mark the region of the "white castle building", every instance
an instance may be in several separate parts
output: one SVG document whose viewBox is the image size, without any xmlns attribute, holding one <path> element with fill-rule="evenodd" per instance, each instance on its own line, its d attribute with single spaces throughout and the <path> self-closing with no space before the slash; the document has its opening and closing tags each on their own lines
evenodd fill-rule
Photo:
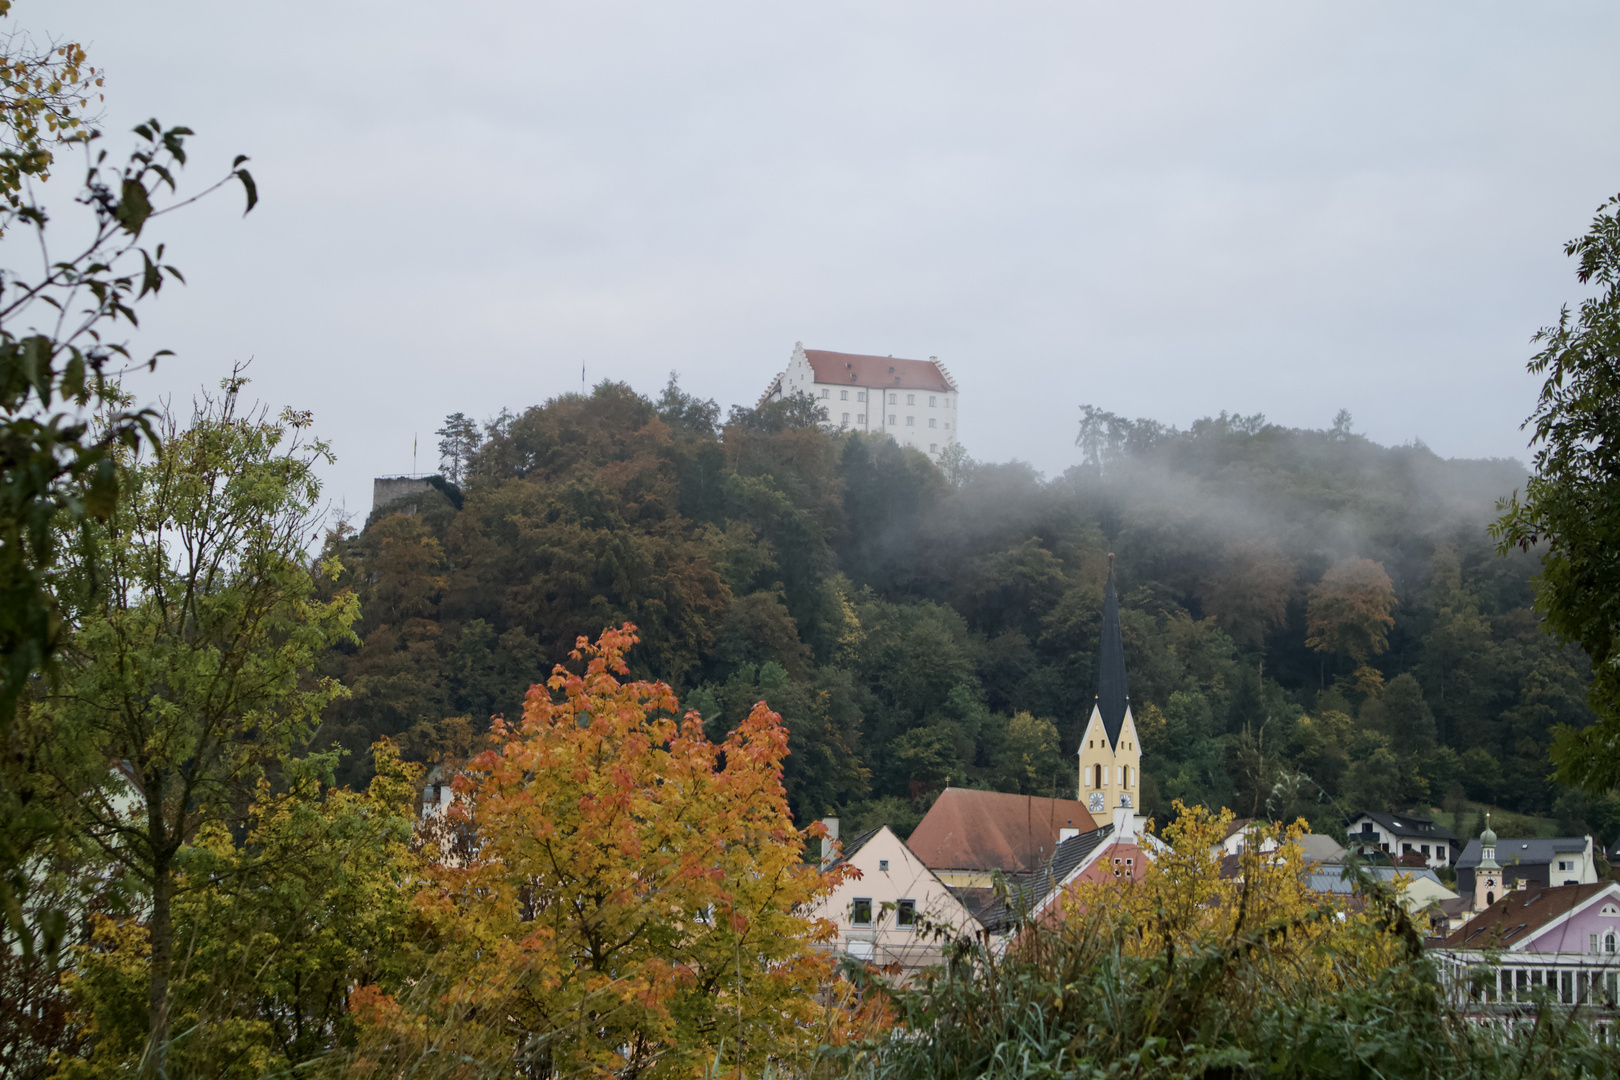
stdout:
<svg viewBox="0 0 1620 1080">
<path fill-rule="evenodd" d="M 926 361 L 808 349 L 798 342 L 786 370 L 776 376 L 757 405 L 803 392 L 818 400 L 827 413 L 827 425 L 833 429 L 888 434 L 903 446 L 914 447 L 937 462 L 942 451 L 958 438 L 958 388 L 948 371 L 933 357 Z"/>
</svg>

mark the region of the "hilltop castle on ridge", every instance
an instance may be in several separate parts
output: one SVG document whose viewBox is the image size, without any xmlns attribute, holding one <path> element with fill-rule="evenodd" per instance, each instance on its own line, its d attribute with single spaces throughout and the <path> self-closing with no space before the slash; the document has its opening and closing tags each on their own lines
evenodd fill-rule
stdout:
<svg viewBox="0 0 1620 1080">
<path fill-rule="evenodd" d="M 901 445 L 916 448 L 937 463 L 945 448 L 958 440 L 958 387 L 949 372 L 933 356 L 926 361 L 808 349 L 798 342 L 786 369 L 775 377 L 755 407 L 802 392 L 812 397 L 826 410 L 828 428 L 890 435 Z"/>
</svg>

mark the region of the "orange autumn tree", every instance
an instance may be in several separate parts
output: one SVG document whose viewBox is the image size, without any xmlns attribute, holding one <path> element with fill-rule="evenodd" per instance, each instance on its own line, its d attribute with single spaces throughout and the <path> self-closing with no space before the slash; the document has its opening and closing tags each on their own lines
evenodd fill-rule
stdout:
<svg viewBox="0 0 1620 1080">
<path fill-rule="evenodd" d="M 631 624 L 573 650 L 583 675 L 558 666 L 546 685 L 531 688 L 520 725 L 494 724 L 495 748 L 477 756 L 457 782 L 457 809 L 476 836 L 475 856 L 464 865 L 439 865 L 417 902 L 437 949 L 432 991 L 391 997 L 366 987 L 352 1001 L 366 1029 L 353 1070 L 362 1075 L 397 1075 L 399 1061 L 442 1062 L 442 1075 L 482 1075 L 470 1062 L 545 1075 L 697 1076 L 715 1065 L 756 1073 L 768 1063 L 797 1059 L 840 1032 L 843 1014 L 817 1000 L 831 975 L 831 959 L 813 947 L 831 936 L 833 926 L 804 912 L 842 877 L 803 862 L 805 839 L 823 834 L 819 823 L 800 833 L 791 820 L 780 779 L 788 732 L 763 702 L 720 744 L 709 741 L 696 712 L 678 716 L 676 695 L 663 683 L 625 680 L 624 655 L 638 640 Z"/>
<path fill-rule="evenodd" d="M 1368 559 L 1359 558 L 1337 561 L 1309 591 L 1307 598 L 1307 645 L 1319 653 L 1345 655 L 1357 666 L 1351 682 L 1362 692 L 1375 692 L 1382 684 L 1381 676 L 1368 665 L 1369 658 L 1387 651 L 1389 633 L 1394 623 L 1392 611 L 1397 602 L 1393 585 L 1382 564 Z"/>
</svg>

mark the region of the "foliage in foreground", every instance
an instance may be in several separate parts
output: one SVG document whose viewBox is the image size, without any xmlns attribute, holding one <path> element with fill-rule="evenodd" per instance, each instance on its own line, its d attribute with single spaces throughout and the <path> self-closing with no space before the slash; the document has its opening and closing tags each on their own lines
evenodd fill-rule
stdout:
<svg viewBox="0 0 1620 1080">
<path fill-rule="evenodd" d="M 788 738 L 780 717 L 761 705 L 722 742 L 710 742 L 696 712 L 683 715 L 667 684 L 620 680 L 637 637 L 628 624 L 574 650 L 581 673 L 559 666 L 548 682 L 531 689 L 521 725 L 496 724 L 496 748 L 477 756 L 456 783 L 459 799 L 450 815 L 472 836 L 471 844 L 441 846 L 415 903 L 433 954 L 425 959 L 426 978 L 401 987 L 363 986 L 351 999 L 361 1030 L 345 1072 L 355 1077 L 520 1076 L 694 1076 L 713 1063 L 756 1074 L 771 1063 L 811 1058 L 821 1043 L 840 1038 L 848 1020 L 835 994 L 828 998 L 831 961 L 813 946 L 831 933 L 831 925 L 804 912 L 842 876 L 804 861 L 804 840 L 822 829 L 795 830 L 780 779 Z"/>
<path fill-rule="evenodd" d="M 1127 1076 L 1174 1078 L 1298 1077 L 1327 1078 L 1549 1077 L 1615 1075 L 1620 1051 L 1597 1042 L 1584 1024 L 1562 1017 L 1519 1029 L 1512 1040 L 1463 1020 L 1447 1002 L 1419 938 L 1396 899 L 1372 881 L 1363 882 L 1362 903 L 1342 910 L 1303 886 L 1297 850 L 1244 855 L 1242 883 L 1221 880 L 1210 846 L 1229 820 L 1194 809 L 1166 833 L 1174 847 L 1137 884 L 1105 880 L 1066 897 L 1062 917 L 1032 921 L 1004 954 L 978 944 L 961 951 L 951 969 L 897 994 L 871 983 L 866 992 L 890 998 L 900 1025 L 880 1038 L 829 1052 L 819 1064 L 820 1075 L 879 1080 Z"/>
<path fill-rule="evenodd" d="M 1565 254 L 1579 258 L 1577 280 L 1599 293 L 1583 301 L 1574 315 L 1565 306 L 1556 325 L 1543 328 L 1534 339 L 1544 345 L 1528 364 L 1530 373 L 1546 377 L 1535 412 L 1525 423 L 1534 430 L 1535 475 L 1528 480 L 1522 502 L 1517 493 L 1502 503 L 1503 515 L 1494 528 L 1504 554 L 1516 547 L 1540 549 L 1542 572 L 1536 583 L 1536 608 L 1545 615 L 1547 628 L 1564 641 L 1578 643 L 1593 662 L 1589 699 L 1601 722 L 1582 729 L 1563 724 L 1556 729 L 1553 750 L 1559 781 L 1602 794 L 1620 784 L 1620 616 L 1620 553 L 1612 539 L 1620 522 L 1620 415 L 1614 406 L 1620 395 L 1620 198 L 1618 194 L 1601 206 L 1587 234 L 1566 244 Z"/>
</svg>

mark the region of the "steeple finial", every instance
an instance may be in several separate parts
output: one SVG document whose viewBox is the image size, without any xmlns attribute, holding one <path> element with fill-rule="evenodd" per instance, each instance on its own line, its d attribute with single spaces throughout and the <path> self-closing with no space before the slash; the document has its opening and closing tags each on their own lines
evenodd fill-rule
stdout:
<svg viewBox="0 0 1620 1080">
<path fill-rule="evenodd" d="M 1099 671 L 1096 704 L 1110 742 L 1117 743 L 1128 706 L 1128 689 L 1113 563 L 1114 555 L 1110 552 L 1100 639 Z"/>
</svg>

